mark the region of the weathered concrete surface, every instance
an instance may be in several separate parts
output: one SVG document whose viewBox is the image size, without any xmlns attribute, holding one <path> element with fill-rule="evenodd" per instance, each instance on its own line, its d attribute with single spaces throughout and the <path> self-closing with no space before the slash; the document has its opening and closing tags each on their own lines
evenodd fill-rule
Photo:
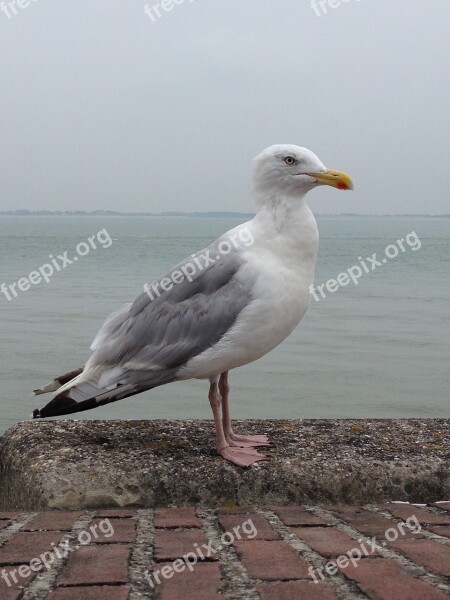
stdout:
<svg viewBox="0 0 450 600">
<path fill-rule="evenodd" d="M 273 441 L 272 460 L 243 471 L 217 456 L 214 449 L 213 425 L 211 421 L 36 421 L 19 423 L 6 432 L 0 445 L 0 470 L 1 508 L 39 509 L 48 508 L 71 509 L 101 507 L 191 505 L 201 504 L 207 506 L 303 503 L 363 503 L 384 500 L 401 500 L 415 502 L 430 502 L 450 499 L 450 420 L 317 420 L 235 421 L 237 432 L 267 432 Z"/>
</svg>

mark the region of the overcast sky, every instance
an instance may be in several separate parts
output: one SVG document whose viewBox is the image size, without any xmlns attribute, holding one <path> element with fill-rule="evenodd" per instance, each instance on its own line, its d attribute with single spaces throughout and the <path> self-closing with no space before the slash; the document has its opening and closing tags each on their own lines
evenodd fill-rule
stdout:
<svg viewBox="0 0 450 600">
<path fill-rule="evenodd" d="M 251 211 L 253 206 L 249 190 L 251 158 L 272 143 L 296 143 L 310 148 L 330 167 L 347 171 L 355 180 L 355 194 L 322 188 L 311 193 L 309 205 L 318 213 L 448 213 L 449 146 L 449 108 L 450 2 L 446 0 L 350 0 L 318 17 L 308 0 L 186 0 L 152 21 L 141 0 L 33 0 L 28 7 L 0 13 L 0 62 L 1 86 L 0 137 L 1 176 L 0 209 L 156 211 L 167 210 L 198 211 L 216 210 Z"/>
</svg>

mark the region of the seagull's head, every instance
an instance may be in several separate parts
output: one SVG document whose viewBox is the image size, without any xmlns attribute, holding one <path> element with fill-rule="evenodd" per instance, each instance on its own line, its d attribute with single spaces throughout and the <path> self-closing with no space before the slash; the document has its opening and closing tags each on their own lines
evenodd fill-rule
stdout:
<svg viewBox="0 0 450 600">
<path fill-rule="evenodd" d="M 266 196 L 266 198 L 277 198 L 281 196 L 302 197 L 313 188 L 320 185 L 326 185 L 343 190 L 353 190 L 353 182 L 347 174 L 339 171 L 327 169 L 321 161 L 311 150 L 295 145 L 287 144 L 283 145 L 275 145 L 267 148 L 254 159 L 253 178 L 253 188 L 257 196 Z"/>
</svg>

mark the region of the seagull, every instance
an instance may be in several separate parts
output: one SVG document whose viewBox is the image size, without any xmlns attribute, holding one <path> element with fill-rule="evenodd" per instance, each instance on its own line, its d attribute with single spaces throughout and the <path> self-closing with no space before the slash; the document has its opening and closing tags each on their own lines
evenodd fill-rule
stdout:
<svg viewBox="0 0 450 600">
<path fill-rule="evenodd" d="M 233 430 L 230 416 L 228 371 L 257 360 L 281 343 L 298 325 L 307 309 L 313 284 L 319 236 L 315 217 L 305 202 L 305 195 L 316 186 L 325 185 L 342 190 L 353 190 L 352 180 L 343 172 L 328 169 L 312 151 L 296 145 L 285 144 L 268 147 L 254 159 L 252 192 L 258 209 L 255 218 L 228 231 L 205 248 L 185 259 L 153 283 L 144 285 L 144 290 L 133 303 L 127 303 L 107 318 L 91 345 L 92 352 L 85 366 L 56 378 L 43 388 L 34 391 L 35 395 L 53 392 L 53 398 L 42 409 L 33 411 L 34 419 L 74 413 L 98 407 L 168 383 L 195 378 L 209 380 L 209 402 L 213 411 L 217 453 L 240 468 L 271 458 L 257 450 L 272 445 L 266 435 L 238 435 Z"/>
</svg>

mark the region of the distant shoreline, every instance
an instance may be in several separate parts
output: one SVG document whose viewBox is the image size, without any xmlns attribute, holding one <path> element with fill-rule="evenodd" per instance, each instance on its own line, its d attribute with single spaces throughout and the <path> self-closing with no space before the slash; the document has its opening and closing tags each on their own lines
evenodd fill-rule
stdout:
<svg viewBox="0 0 450 600">
<path fill-rule="evenodd" d="M 52 211 L 42 210 L 38 211 L 20 210 L 14 211 L 0 211 L 0 216 L 10 216 L 33 217 L 49 216 L 68 217 L 95 217 L 99 216 L 106 217 L 164 217 L 199 218 L 253 218 L 255 213 L 225 212 L 162 212 L 158 213 L 144 212 L 119 212 L 103 210 L 89 211 Z M 427 214 L 368 214 L 346 213 L 338 214 L 315 214 L 320 218 L 431 218 L 450 218 L 450 214 L 439 214 L 435 215 Z"/>
</svg>

